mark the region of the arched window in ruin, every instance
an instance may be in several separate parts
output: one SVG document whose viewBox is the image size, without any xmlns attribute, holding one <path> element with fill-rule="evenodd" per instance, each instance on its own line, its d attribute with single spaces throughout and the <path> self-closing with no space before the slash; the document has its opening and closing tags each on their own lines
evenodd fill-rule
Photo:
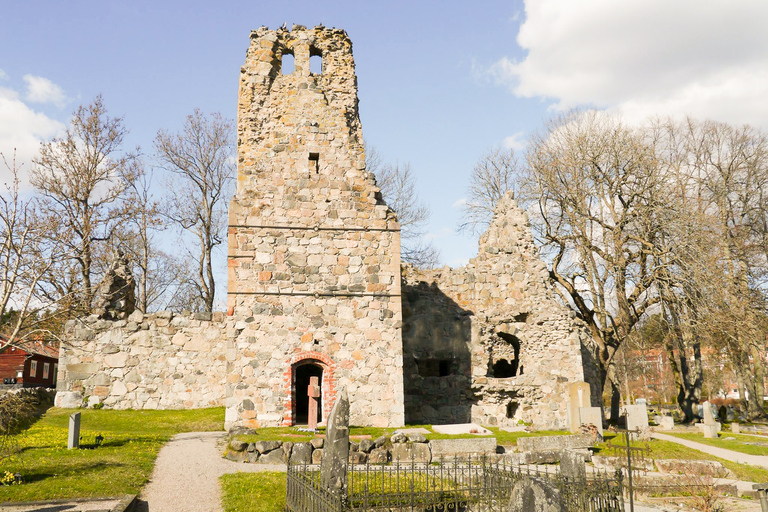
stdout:
<svg viewBox="0 0 768 512">
<path fill-rule="evenodd" d="M 293 368 L 293 387 L 292 391 L 293 399 L 293 425 L 308 425 L 309 399 L 308 390 L 312 377 L 317 377 L 319 390 L 319 395 L 317 399 L 317 419 L 318 423 L 322 421 L 323 368 L 318 361 L 309 359 L 298 362 Z"/>
<path fill-rule="evenodd" d="M 520 364 L 520 352 L 521 344 L 519 339 L 516 336 L 503 332 L 497 333 L 503 343 L 501 347 L 498 347 L 498 356 L 493 363 L 491 369 L 491 375 L 495 378 L 510 378 L 522 374 L 522 367 Z"/>
<path fill-rule="evenodd" d="M 323 63 L 322 52 L 314 47 L 310 47 L 310 73 L 314 75 L 321 75 L 323 72 Z"/>
<path fill-rule="evenodd" d="M 292 74 L 295 70 L 295 61 L 293 53 L 287 50 L 285 50 L 282 55 L 281 62 L 281 74 L 286 75 Z"/>
</svg>

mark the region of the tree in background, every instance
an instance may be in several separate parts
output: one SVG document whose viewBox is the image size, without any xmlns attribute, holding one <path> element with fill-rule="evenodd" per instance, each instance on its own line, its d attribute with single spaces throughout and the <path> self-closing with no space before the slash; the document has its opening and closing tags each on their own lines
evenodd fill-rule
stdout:
<svg viewBox="0 0 768 512">
<path fill-rule="evenodd" d="M 207 116 L 197 109 L 187 117 L 180 132 L 175 134 L 160 130 L 155 139 L 155 153 L 160 166 L 172 176 L 169 187 L 173 192 L 169 198 L 164 214 L 182 230 L 191 233 L 196 240 L 196 249 L 190 249 L 189 253 L 196 263 L 196 280 L 191 284 L 195 289 L 194 295 L 199 296 L 203 309 L 210 313 L 213 309 L 215 294 L 215 278 L 212 263 L 213 250 L 226 239 L 226 208 L 232 193 L 235 174 L 234 143 L 235 130 L 234 124 L 217 113 Z"/>
<path fill-rule="evenodd" d="M 61 242 L 68 256 L 62 265 L 54 267 L 46 280 L 49 294 L 56 295 L 55 300 L 72 294 L 72 305 L 79 314 L 89 311 L 94 296 L 97 256 L 106 252 L 107 243 L 134 212 L 128 199 L 131 186 L 141 173 L 137 154 L 123 152 L 122 145 L 126 132 L 122 118 L 109 117 L 101 96 L 97 96 L 90 105 L 78 107 L 64 136 L 40 145 L 40 154 L 33 161 L 30 180 L 40 196 L 40 213 L 55 228 L 46 236 L 53 242 Z"/>
<path fill-rule="evenodd" d="M 374 147 L 366 146 L 366 167 L 368 171 L 374 174 L 384 202 L 396 212 L 401 228 L 401 257 L 403 261 L 420 268 L 433 268 L 439 265 L 440 255 L 438 250 L 431 243 L 424 240 L 430 213 L 428 208 L 420 199 L 416 191 L 415 177 L 410 164 L 391 164 L 383 162 L 381 157 Z"/>
<path fill-rule="evenodd" d="M 520 163 L 514 151 L 510 149 L 495 148 L 491 150 L 482 157 L 474 167 L 471 174 L 467 200 L 463 208 L 463 218 L 459 229 L 474 234 L 479 234 L 487 228 L 494 215 L 495 206 L 498 202 L 508 191 L 513 190 L 519 178 Z"/>
</svg>

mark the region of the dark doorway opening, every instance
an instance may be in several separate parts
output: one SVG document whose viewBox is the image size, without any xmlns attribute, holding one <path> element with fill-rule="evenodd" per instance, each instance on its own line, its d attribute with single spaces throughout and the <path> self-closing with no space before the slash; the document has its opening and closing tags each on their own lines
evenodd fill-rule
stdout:
<svg viewBox="0 0 768 512">
<path fill-rule="evenodd" d="M 311 377 L 317 377 L 320 390 L 318 399 L 317 416 L 318 424 L 322 419 L 322 379 L 323 369 L 319 365 L 311 363 L 305 363 L 295 367 L 294 372 L 294 424 L 301 424 L 306 425 L 308 421 L 309 402 L 308 389 Z"/>
</svg>

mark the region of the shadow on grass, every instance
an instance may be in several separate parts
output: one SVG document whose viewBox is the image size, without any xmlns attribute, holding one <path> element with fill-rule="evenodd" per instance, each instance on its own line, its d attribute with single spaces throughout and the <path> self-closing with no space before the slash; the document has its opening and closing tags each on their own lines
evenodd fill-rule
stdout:
<svg viewBox="0 0 768 512">
<path fill-rule="evenodd" d="M 87 475 L 92 472 L 96 472 L 107 469 L 129 466 L 125 463 L 97 461 L 99 462 L 81 463 L 72 465 L 65 468 L 61 468 L 56 472 L 27 472 L 24 476 L 24 483 L 29 484 L 43 481 L 49 478 L 67 478 Z"/>
</svg>

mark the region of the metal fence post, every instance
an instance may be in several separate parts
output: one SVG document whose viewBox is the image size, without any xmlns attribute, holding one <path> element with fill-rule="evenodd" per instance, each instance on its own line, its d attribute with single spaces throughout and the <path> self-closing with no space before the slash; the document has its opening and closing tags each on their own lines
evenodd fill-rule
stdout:
<svg viewBox="0 0 768 512">
<path fill-rule="evenodd" d="M 759 484 L 753 484 L 753 489 L 758 491 L 758 495 L 761 507 L 762 512 L 768 512 L 768 483 L 761 483 Z"/>
</svg>

